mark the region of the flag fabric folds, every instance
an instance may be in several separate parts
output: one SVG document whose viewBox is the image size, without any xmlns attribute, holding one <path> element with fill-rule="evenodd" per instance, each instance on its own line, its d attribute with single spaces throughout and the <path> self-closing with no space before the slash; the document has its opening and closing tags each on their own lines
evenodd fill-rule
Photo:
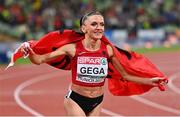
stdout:
<svg viewBox="0 0 180 117">
<path fill-rule="evenodd" d="M 145 57 L 144 56 L 134 52 L 129 52 L 116 47 L 110 42 L 108 40 L 104 35 L 101 40 L 106 44 L 110 44 L 113 48 L 114 52 L 120 63 L 126 71 L 129 74 L 147 78 L 158 77 L 164 77 L 164 74 L 160 71 L 159 71 L 157 67 L 153 64 Z M 84 34 L 79 33 L 72 30 L 65 30 L 63 31 L 54 31 L 49 33 L 44 36 L 39 40 L 36 41 L 34 40 L 27 42 L 34 52 L 38 54 L 43 54 L 51 52 L 64 45 L 70 43 L 75 43 L 84 39 Z M 123 77 L 113 66 L 110 61 L 109 65 L 108 76 L 108 88 L 109 90 L 113 95 L 122 96 L 137 95 L 142 94 L 148 91 L 153 88 L 153 86 L 138 84 L 130 81 L 126 81 Z M 57 68 L 59 69 L 68 70 L 72 69 L 70 64 L 71 60 L 68 56 L 62 55 L 46 63 L 52 66 Z M 23 55 L 20 50 L 20 48 L 18 48 L 12 56 L 11 61 L 8 67 L 13 65 L 16 60 L 21 57 L 23 57 Z M 158 85 L 161 90 L 165 90 L 165 89 L 162 85 Z"/>
</svg>

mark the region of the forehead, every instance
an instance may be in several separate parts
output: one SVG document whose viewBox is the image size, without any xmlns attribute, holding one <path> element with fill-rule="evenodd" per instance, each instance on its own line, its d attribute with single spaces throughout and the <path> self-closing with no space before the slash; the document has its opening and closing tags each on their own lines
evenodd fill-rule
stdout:
<svg viewBox="0 0 180 117">
<path fill-rule="evenodd" d="M 92 16 L 88 16 L 87 19 L 88 22 L 104 22 L 104 20 L 103 16 L 99 15 L 90 15 Z"/>
</svg>

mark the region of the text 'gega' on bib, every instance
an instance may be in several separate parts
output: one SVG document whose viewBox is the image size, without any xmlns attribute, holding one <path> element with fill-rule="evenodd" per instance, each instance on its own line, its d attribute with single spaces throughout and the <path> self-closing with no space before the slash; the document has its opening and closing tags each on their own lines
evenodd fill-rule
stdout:
<svg viewBox="0 0 180 117">
<path fill-rule="evenodd" d="M 103 57 L 78 57 L 77 62 L 77 75 L 76 80 L 83 82 L 90 83 L 98 83 L 103 82 L 105 77 L 107 76 L 108 70 L 108 65 L 107 58 Z"/>
</svg>

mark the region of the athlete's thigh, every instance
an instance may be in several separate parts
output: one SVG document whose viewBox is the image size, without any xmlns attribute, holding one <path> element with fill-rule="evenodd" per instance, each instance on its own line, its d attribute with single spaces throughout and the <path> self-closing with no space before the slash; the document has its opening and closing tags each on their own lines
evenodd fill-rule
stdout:
<svg viewBox="0 0 180 117">
<path fill-rule="evenodd" d="M 102 107 L 102 103 L 104 102 L 101 102 L 98 106 L 93 109 L 88 115 L 89 116 L 100 116 L 101 109 Z"/>
<path fill-rule="evenodd" d="M 86 116 L 84 112 L 78 104 L 71 99 L 69 98 L 65 98 L 64 101 L 64 106 L 68 116 Z"/>
</svg>

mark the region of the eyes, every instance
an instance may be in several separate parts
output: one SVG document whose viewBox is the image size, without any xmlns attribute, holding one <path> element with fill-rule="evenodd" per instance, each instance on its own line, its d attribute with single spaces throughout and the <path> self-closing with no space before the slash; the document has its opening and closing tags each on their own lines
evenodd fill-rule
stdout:
<svg viewBox="0 0 180 117">
<path fill-rule="evenodd" d="M 104 27 L 104 22 L 99 22 L 101 23 L 95 22 L 93 22 L 89 25 L 94 26 L 98 26 L 98 24 L 103 27 Z"/>
</svg>

